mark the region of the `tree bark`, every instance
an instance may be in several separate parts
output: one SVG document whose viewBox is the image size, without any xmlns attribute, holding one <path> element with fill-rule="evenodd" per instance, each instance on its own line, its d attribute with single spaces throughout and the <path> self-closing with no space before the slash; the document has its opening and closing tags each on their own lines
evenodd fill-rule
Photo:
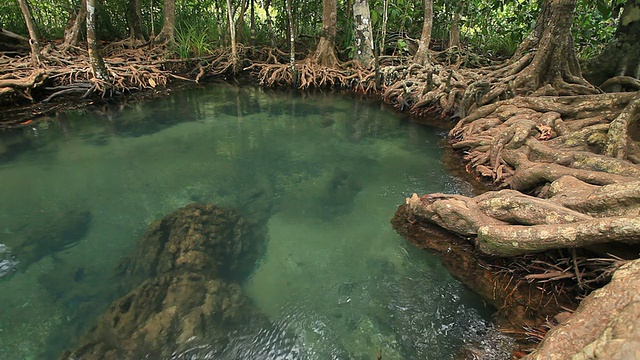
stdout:
<svg viewBox="0 0 640 360">
<path fill-rule="evenodd" d="M 381 38 L 379 44 L 379 49 L 378 53 L 380 57 L 384 54 L 386 45 L 386 38 L 388 19 L 388 12 L 389 0 L 384 0 L 383 3 L 383 17 L 381 33 Z"/>
<path fill-rule="evenodd" d="M 614 41 L 603 49 L 602 53 L 588 62 L 585 71 L 585 77 L 593 83 L 600 86 L 602 90 L 609 92 L 634 91 L 638 91 L 638 79 L 640 79 L 640 42 L 637 41 L 640 36 L 640 6 L 640 0 L 629 0 L 624 4 L 624 8 L 619 22 Z M 614 78 L 618 81 L 608 81 Z"/>
<path fill-rule="evenodd" d="M 637 96 L 610 125 L 607 135 L 607 140 L 605 145 L 604 154 L 619 159 L 626 160 L 628 155 L 629 141 L 634 141 L 629 138 L 629 127 L 638 121 L 638 117 L 640 117 L 640 91 Z"/>
<path fill-rule="evenodd" d="M 433 0 L 424 0 L 424 16 L 422 32 L 420 40 L 418 42 L 418 49 L 414 57 L 413 62 L 422 65 L 424 65 L 430 62 L 429 46 L 430 42 L 433 23 Z"/>
<path fill-rule="evenodd" d="M 163 26 L 160 32 L 154 41 L 156 43 L 173 43 L 175 40 L 175 0 L 164 0 L 163 13 Z"/>
<path fill-rule="evenodd" d="M 323 0 L 323 16 L 322 35 L 319 42 L 314 56 L 315 62 L 323 66 L 329 67 L 333 67 L 337 66 L 338 62 L 335 52 L 335 42 L 337 18 L 337 9 L 336 0 Z"/>
<path fill-rule="evenodd" d="M 140 0 L 128 0 L 127 13 L 126 15 L 129 28 L 129 38 L 134 42 L 142 42 L 146 41 L 143 33 L 142 26 L 142 17 Z"/>
<path fill-rule="evenodd" d="M 250 43 L 251 45 L 255 45 L 255 0 L 249 0 L 251 1 L 250 6 Z"/>
<path fill-rule="evenodd" d="M 247 9 L 248 9 L 249 4 L 247 0 L 242 0 L 240 4 L 240 10 L 237 21 L 236 22 L 236 35 L 240 38 L 238 39 L 241 43 L 245 40 L 243 38 L 244 18 L 245 14 Z"/>
<path fill-rule="evenodd" d="M 80 33 L 83 27 L 85 27 L 87 7 L 86 2 L 88 0 L 81 0 L 80 7 L 76 14 L 74 19 L 70 22 L 70 26 L 65 30 L 64 35 L 64 41 L 62 47 L 63 51 L 68 51 L 72 47 L 78 45 L 79 41 Z"/>
<path fill-rule="evenodd" d="M 42 63 L 42 58 L 40 50 L 39 36 L 38 31 L 31 13 L 27 0 L 18 0 L 21 10 L 25 20 L 30 37 L 29 43 L 31 48 L 31 58 L 33 66 L 38 66 Z"/>
<path fill-rule="evenodd" d="M 89 59 L 94 77 L 105 82 L 110 83 L 110 77 L 108 73 L 102 57 L 100 54 L 98 41 L 96 33 L 96 0 L 87 0 L 86 23 L 86 27 Z"/>
<path fill-rule="evenodd" d="M 29 51 L 29 39 L 4 29 L 0 25 L 0 51 L 24 52 Z"/>
<path fill-rule="evenodd" d="M 355 33 L 355 47 L 354 60 L 360 63 L 366 67 L 372 66 L 374 61 L 373 45 L 373 39 L 369 6 L 368 0 L 354 0 L 353 5 L 353 9 Z"/>
<path fill-rule="evenodd" d="M 545 0 L 543 4 L 535 26 L 529 36 L 525 39 L 512 59 L 514 63 L 528 56 L 531 51 L 535 51 L 535 55 L 524 69 L 518 73 L 513 82 L 512 87 L 519 93 L 533 93 L 533 95 L 561 95 L 590 94 L 597 93 L 597 90 L 584 79 L 574 50 L 571 32 L 571 25 L 576 5 L 576 0 Z"/>
<path fill-rule="evenodd" d="M 540 225 L 529 226 L 511 225 L 494 225 L 482 226 L 478 230 L 477 244 L 480 250 L 488 254 L 503 256 L 512 256 L 554 249 L 582 247 L 595 244 L 607 243 L 614 241 L 632 244 L 640 244 L 640 217 L 636 216 L 629 217 L 611 217 L 564 224 Z"/>
<path fill-rule="evenodd" d="M 460 48 L 460 25 L 462 8 L 456 10 L 451 27 L 449 33 L 449 41 L 448 46 L 449 48 L 456 47 Z"/>
<path fill-rule="evenodd" d="M 234 16 L 234 12 L 231 5 L 231 0 L 227 0 L 227 14 L 229 26 L 231 46 L 231 61 L 234 75 L 237 71 L 238 57 L 237 53 L 236 38 L 236 30 Z"/>
<path fill-rule="evenodd" d="M 293 22 L 293 18 L 291 6 L 291 0 L 286 0 L 286 9 L 288 17 L 289 28 L 290 44 L 290 64 L 292 76 L 292 84 L 297 87 L 298 81 L 298 77 L 295 60 L 295 36 Z"/>
<path fill-rule="evenodd" d="M 640 324 L 637 320 L 640 316 L 640 303 L 637 298 L 640 291 L 640 260 L 636 259 L 620 267 L 614 274 L 610 282 L 602 288 L 593 292 L 584 299 L 573 315 L 550 330 L 535 351 L 523 358 L 523 360 L 575 359 L 637 359 L 640 348 Z"/>
</svg>

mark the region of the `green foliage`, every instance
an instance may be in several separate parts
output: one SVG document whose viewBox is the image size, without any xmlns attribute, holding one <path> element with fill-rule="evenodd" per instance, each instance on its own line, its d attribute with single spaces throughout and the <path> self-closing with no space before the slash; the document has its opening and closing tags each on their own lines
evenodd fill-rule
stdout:
<svg viewBox="0 0 640 360">
<path fill-rule="evenodd" d="M 490 36 L 486 38 L 486 41 L 482 49 L 486 53 L 499 58 L 509 58 L 515 53 L 523 39 L 523 33 L 513 32 L 498 36 Z"/>
<path fill-rule="evenodd" d="M 572 32 L 576 46 L 576 52 L 581 60 L 586 60 L 599 54 L 606 44 L 610 42 L 614 37 L 616 26 L 616 21 L 611 18 L 613 9 L 612 4 L 615 6 L 621 2 L 620 0 L 609 1 L 599 0 L 595 1 L 579 0 L 572 28 Z"/>
<path fill-rule="evenodd" d="M 432 39 L 446 44 L 454 14 L 461 10 L 461 40 L 470 48 L 491 56 L 509 57 L 535 24 L 541 0 L 435 0 Z M 179 56 L 187 57 L 200 56 L 209 52 L 216 47 L 229 44 L 228 28 L 226 10 L 226 0 L 176 0 L 176 51 Z M 577 51 L 581 59 L 586 59 L 596 54 L 614 37 L 616 22 L 614 9 L 626 0 L 579 0 L 572 29 Z M 421 33 L 424 13 L 424 0 L 387 0 L 387 39 L 393 39 L 393 46 L 397 49 L 405 49 L 409 39 L 418 39 Z M 78 8 L 81 0 L 28 0 L 43 39 L 58 39 L 62 37 L 69 18 Z M 288 22 L 285 9 L 285 0 L 272 0 L 269 9 L 273 24 L 271 33 L 266 23 L 265 1 L 255 0 L 256 16 L 254 45 L 279 44 L 285 51 L 288 46 Z M 294 28 L 301 51 L 311 51 L 321 34 L 322 14 L 322 1 L 316 0 L 293 1 Z M 128 0 L 100 0 L 98 11 L 98 37 L 105 40 L 123 39 L 129 35 L 126 16 Z M 336 46 L 341 59 L 348 60 L 352 56 L 354 35 L 353 31 L 352 6 L 353 0 L 338 1 Z M 16 0 L 2 0 L 0 4 L 0 26 L 27 37 L 27 30 Z M 141 0 L 143 30 L 148 37 L 153 29 L 156 34 L 161 30 L 163 19 L 161 0 Z M 385 0 L 369 0 L 376 47 L 381 41 Z M 243 43 L 248 43 L 251 37 L 250 28 L 250 9 L 246 9 L 244 24 L 238 31 L 238 40 Z M 239 8 L 240 0 L 231 0 L 234 6 Z"/>
<path fill-rule="evenodd" d="M 516 51 L 520 43 L 529 33 L 535 24 L 539 10 L 536 2 L 519 0 L 502 0 L 493 2 L 479 1 L 474 1 L 468 4 L 463 10 L 463 17 L 462 36 L 475 48 L 491 56 L 509 57 Z"/>
<path fill-rule="evenodd" d="M 338 57 L 344 60 L 352 59 L 355 50 L 354 45 L 354 38 L 353 19 L 348 15 L 346 11 L 337 11 L 337 23 L 338 31 L 336 41 L 336 49 L 338 53 Z M 345 9 L 347 0 L 342 4 L 338 3 L 338 9 Z"/>
<path fill-rule="evenodd" d="M 209 54 L 214 47 L 217 35 L 217 27 L 213 24 L 201 23 L 201 21 L 191 22 L 182 21 L 177 27 L 175 40 L 176 46 L 175 51 L 180 58 L 190 58 L 203 56 Z"/>
<path fill-rule="evenodd" d="M 28 36 L 27 28 L 20 10 L 20 7 L 16 1 L 0 1 L 0 26 L 7 29 L 24 36 Z"/>
<path fill-rule="evenodd" d="M 32 14 L 41 37 L 45 39 L 53 39 L 62 37 L 69 13 L 74 8 L 72 0 L 42 0 L 36 1 L 30 0 L 29 2 Z M 9 30 L 24 36 L 28 36 L 28 32 L 18 2 L 14 0 L 0 1 L 0 25 Z"/>
<path fill-rule="evenodd" d="M 127 0 L 118 0 L 104 1 L 97 3 L 97 23 L 98 37 L 103 40 L 113 40 L 125 38 L 129 35 L 127 21 L 124 15 L 127 11 Z"/>
</svg>

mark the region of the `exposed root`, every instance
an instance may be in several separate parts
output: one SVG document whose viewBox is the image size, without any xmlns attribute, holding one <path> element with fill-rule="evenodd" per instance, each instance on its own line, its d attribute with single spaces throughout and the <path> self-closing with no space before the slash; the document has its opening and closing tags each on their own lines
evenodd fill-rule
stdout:
<svg viewBox="0 0 640 360">
<path fill-rule="evenodd" d="M 570 294 L 578 299 L 604 284 L 615 270 L 628 259 L 637 257 L 640 240 L 640 166 L 634 159 L 639 147 L 637 129 L 640 99 L 637 92 L 578 96 L 550 97 L 517 97 L 479 107 L 461 120 L 449 133 L 453 148 L 463 152 L 467 170 L 484 182 L 505 190 L 491 191 L 472 198 L 458 195 L 439 194 L 415 195 L 406 200 L 409 211 L 415 224 L 435 224 L 472 242 L 483 253 L 507 258 L 495 260 L 509 276 L 526 281 L 553 293 Z M 525 332 L 539 339 L 533 327 Z M 544 259 L 554 254 L 562 254 L 560 258 Z M 610 144 L 615 144 L 616 152 L 610 152 Z M 617 255 L 605 255 L 615 250 Z"/>
<path fill-rule="evenodd" d="M 385 67 L 380 70 L 386 86 L 383 95 L 384 100 L 403 110 L 407 110 L 414 114 L 439 113 L 444 117 L 453 115 L 456 109 L 460 109 L 460 103 L 468 100 L 464 99 L 466 90 L 474 80 L 473 72 L 467 72 L 437 64 L 427 64 L 423 66 L 418 64 L 411 64 Z M 483 94 L 483 88 L 478 87 L 479 92 L 471 91 L 467 97 L 480 98 Z"/>
<path fill-rule="evenodd" d="M 274 56 L 271 53 L 268 58 L 273 60 L 273 63 L 255 63 L 244 69 L 252 71 L 259 80 L 261 85 L 270 87 L 279 86 L 291 86 L 296 83 L 300 89 L 317 88 L 348 88 L 360 92 L 371 92 L 376 90 L 375 72 L 355 64 L 349 68 L 346 63 L 338 67 L 329 67 L 320 65 L 310 58 L 300 61 L 296 63 L 297 78 L 294 79 L 290 64 L 286 63 L 282 63 Z"/>
</svg>

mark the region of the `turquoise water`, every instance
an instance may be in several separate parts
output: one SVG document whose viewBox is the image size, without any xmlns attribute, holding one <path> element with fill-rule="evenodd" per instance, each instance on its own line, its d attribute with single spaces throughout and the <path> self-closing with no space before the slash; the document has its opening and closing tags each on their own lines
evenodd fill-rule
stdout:
<svg viewBox="0 0 640 360">
<path fill-rule="evenodd" d="M 89 326 L 117 295 L 112 280 L 118 263 L 129 254 L 149 223 L 191 202 L 209 202 L 232 207 L 266 222 L 268 231 L 266 253 L 242 288 L 274 326 L 268 329 L 248 329 L 248 333 L 233 339 L 228 358 L 265 359 L 387 359 L 451 359 L 465 343 L 482 343 L 485 335 L 493 332 L 481 301 L 447 274 L 437 259 L 410 246 L 392 230 L 389 222 L 397 205 L 413 192 L 470 192 L 470 185 L 446 173 L 441 164 L 443 131 L 408 122 L 379 104 L 339 95 L 267 93 L 260 89 L 220 85 L 185 91 L 147 103 L 106 107 L 102 110 L 62 113 L 0 136 L 0 351 L 0 359 L 30 359 L 53 358 Z"/>
</svg>

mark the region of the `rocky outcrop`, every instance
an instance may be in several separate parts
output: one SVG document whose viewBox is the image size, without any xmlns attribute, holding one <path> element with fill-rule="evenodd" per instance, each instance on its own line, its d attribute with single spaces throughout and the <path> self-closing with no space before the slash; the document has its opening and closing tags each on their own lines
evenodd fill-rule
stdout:
<svg viewBox="0 0 640 360">
<path fill-rule="evenodd" d="M 63 355 L 62 359 L 103 359 L 107 360 L 132 359 L 169 359 L 174 352 L 180 353 L 204 345 L 216 345 L 219 349 L 212 349 L 211 352 L 221 351 L 228 341 L 227 337 L 230 332 L 241 330 L 249 321 L 266 321 L 253 307 L 237 283 L 228 283 L 218 279 L 211 279 L 203 275 L 182 273 L 178 275 L 170 274 L 147 280 L 123 297 L 113 302 L 109 308 L 100 318 L 97 325 L 91 329 L 78 348 L 72 352 Z"/>
<path fill-rule="evenodd" d="M 598 359 L 618 360 L 640 359 L 640 299 L 640 260 L 635 260 L 617 269 L 610 283 L 586 297 L 572 316 L 547 333 L 543 341 L 536 350 L 524 359 L 530 360 L 569 359 L 577 360 Z"/>
<path fill-rule="evenodd" d="M 127 277 L 134 280 L 145 279 L 173 272 L 188 272 L 204 274 L 210 278 L 223 278 L 231 280 L 244 280 L 252 266 L 263 253 L 264 245 L 259 232 L 234 210 L 221 208 L 214 205 L 190 204 L 166 216 L 150 225 L 149 229 L 130 258 L 125 261 L 123 267 Z"/>
<path fill-rule="evenodd" d="M 158 359 L 167 358 L 191 349 L 206 348 L 206 353 L 212 356 L 223 350 L 229 339 L 229 334 L 240 331 L 250 323 L 268 324 L 266 318 L 262 316 L 243 293 L 238 282 L 248 274 L 253 264 L 261 254 L 264 238 L 233 210 L 220 208 L 214 205 L 191 204 L 172 213 L 151 225 L 146 235 L 142 238 L 132 256 L 124 262 L 125 283 L 133 288 L 126 295 L 113 302 L 97 323 L 84 337 L 76 349 L 63 354 L 62 359 L 138 359 L 147 358 Z"/>
</svg>

